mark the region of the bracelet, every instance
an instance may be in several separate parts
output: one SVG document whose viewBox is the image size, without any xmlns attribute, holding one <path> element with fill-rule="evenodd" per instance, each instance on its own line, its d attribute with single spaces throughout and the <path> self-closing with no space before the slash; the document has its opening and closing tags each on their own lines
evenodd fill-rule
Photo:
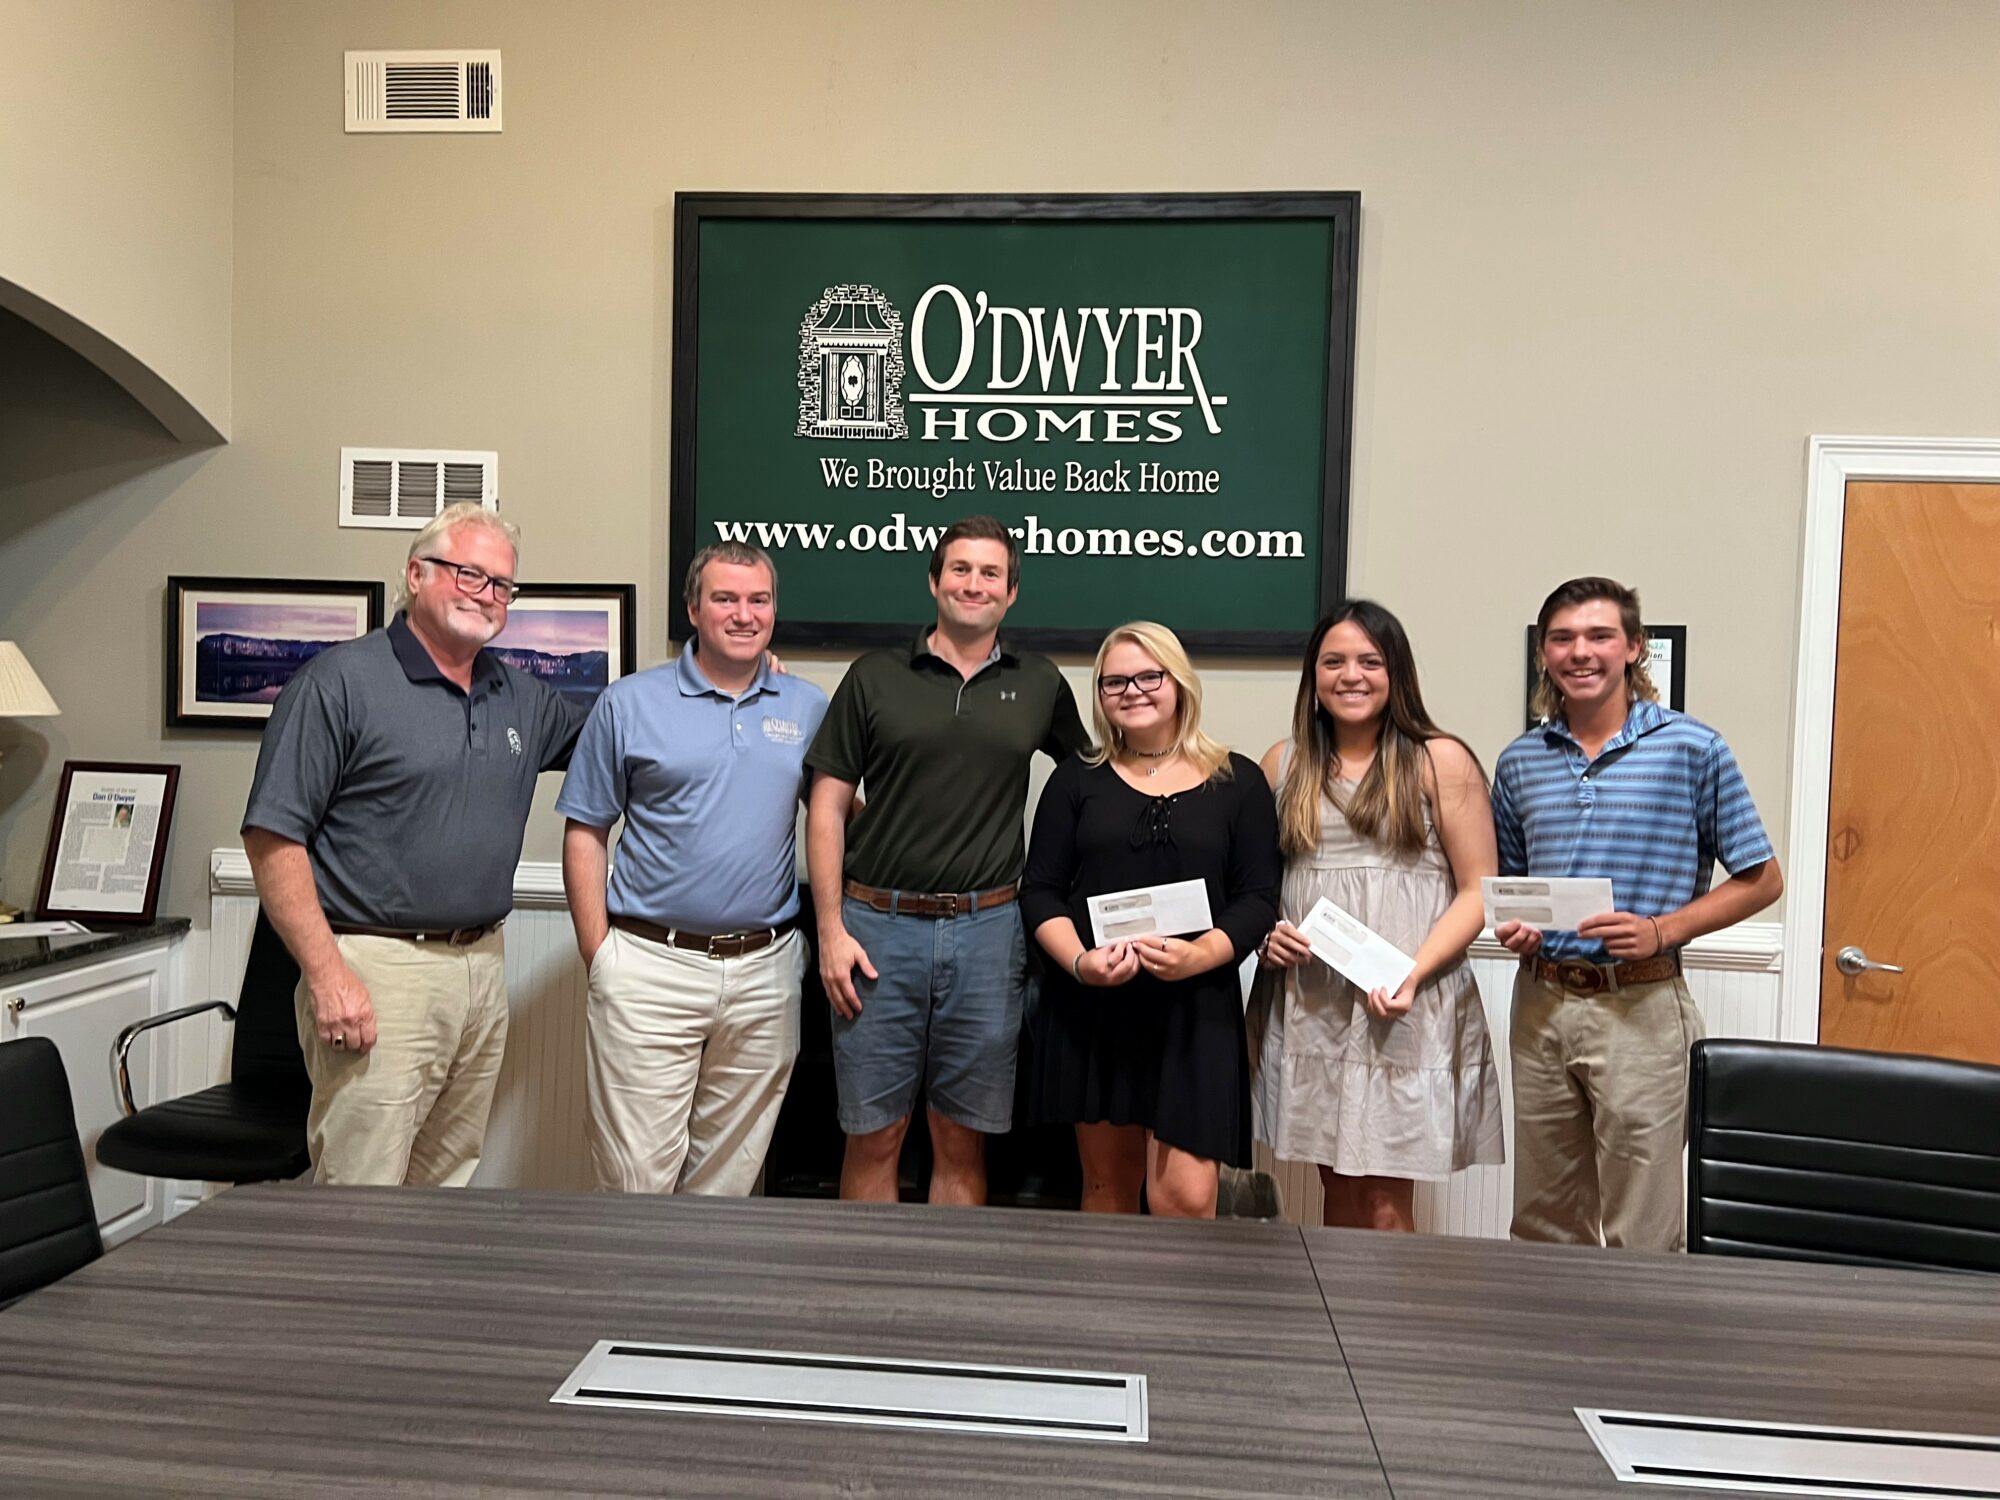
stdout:
<svg viewBox="0 0 2000 1500">
<path fill-rule="evenodd" d="M 1072 962 L 1072 972 L 1073 980 L 1081 986 L 1083 982 L 1080 975 L 1080 964 L 1082 958 L 1088 950 L 1081 948 Z"/>
<path fill-rule="evenodd" d="M 1648 919 L 1654 930 L 1656 942 L 1656 956 L 1664 952 L 1664 944 L 1663 937 L 1660 931 L 1656 917 L 1649 916 Z"/>
</svg>

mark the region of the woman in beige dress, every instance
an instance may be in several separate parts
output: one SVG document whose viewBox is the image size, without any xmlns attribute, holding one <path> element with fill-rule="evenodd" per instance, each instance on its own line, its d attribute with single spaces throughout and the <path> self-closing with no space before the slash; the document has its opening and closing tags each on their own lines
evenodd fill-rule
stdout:
<svg viewBox="0 0 2000 1500">
<path fill-rule="evenodd" d="M 1318 623 L 1305 653 L 1290 739 L 1273 746 L 1261 764 L 1277 795 L 1284 870 L 1280 921 L 1263 944 L 1248 1016 L 1255 1132 L 1280 1158 L 1315 1162 L 1325 1191 L 1325 1224 L 1413 1231 L 1415 1181 L 1440 1180 L 1466 1166 L 1504 1161 L 1499 1082 L 1478 990 L 1464 955 L 1482 927 L 1481 877 L 1497 872 L 1494 826 L 1484 770 L 1463 742 L 1435 727 L 1422 702 L 1409 642 L 1397 618 L 1375 603 L 1356 599 Z M 1415 959 L 1414 972 L 1396 991 L 1362 992 L 1314 956 L 1298 925 L 1323 896 Z"/>
</svg>

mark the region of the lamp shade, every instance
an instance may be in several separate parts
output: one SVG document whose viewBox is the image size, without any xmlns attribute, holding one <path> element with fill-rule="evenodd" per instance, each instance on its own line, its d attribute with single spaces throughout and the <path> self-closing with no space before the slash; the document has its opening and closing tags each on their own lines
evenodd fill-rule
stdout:
<svg viewBox="0 0 2000 1500">
<path fill-rule="evenodd" d="M 0 641 L 0 717 L 42 717 L 59 715 L 61 711 L 16 643 L 11 641 Z"/>
</svg>

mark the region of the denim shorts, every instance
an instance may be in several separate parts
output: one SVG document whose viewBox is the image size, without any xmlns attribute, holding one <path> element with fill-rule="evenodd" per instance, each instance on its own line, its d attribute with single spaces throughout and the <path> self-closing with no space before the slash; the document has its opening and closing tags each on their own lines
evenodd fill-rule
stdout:
<svg viewBox="0 0 2000 1500">
<path fill-rule="evenodd" d="M 853 978 L 862 1009 L 855 1020 L 832 1015 L 832 1038 L 841 1127 L 847 1134 L 863 1134 L 886 1128 L 912 1113 L 921 1083 L 931 1108 L 964 1127 L 989 1134 L 1005 1133 L 1011 1125 L 1026 968 L 1025 939 L 1019 905 L 1013 902 L 970 915 L 938 919 L 882 913 L 849 897 L 842 900 L 846 930 L 865 950 L 879 977 L 870 981 L 857 965 Z"/>
</svg>

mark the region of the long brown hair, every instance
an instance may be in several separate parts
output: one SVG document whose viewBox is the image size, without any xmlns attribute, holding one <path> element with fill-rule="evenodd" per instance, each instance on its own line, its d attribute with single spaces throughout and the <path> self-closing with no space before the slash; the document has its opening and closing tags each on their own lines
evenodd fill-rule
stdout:
<svg viewBox="0 0 2000 1500">
<path fill-rule="evenodd" d="M 1394 615 L 1372 600 L 1349 600 L 1319 621 L 1307 641 L 1293 717 L 1289 762 L 1279 788 L 1280 847 L 1288 856 L 1309 853 L 1319 844 L 1319 801 L 1322 794 L 1333 795 L 1354 832 L 1405 854 L 1417 852 L 1425 845 L 1424 782 L 1428 741 L 1449 736 L 1432 721 L 1422 700 L 1413 654 L 1405 631 Z M 1383 659 L 1388 678 L 1388 703 L 1379 725 L 1376 754 L 1369 768 L 1343 802 L 1332 786 L 1337 763 L 1333 719 L 1317 697 L 1317 668 L 1327 635 L 1337 624 L 1352 621 L 1369 637 Z"/>
<path fill-rule="evenodd" d="M 1531 712 L 1538 718 L 1549 722 L 1562 717 L 1564 699 L 1545 663 L 1544 649 L 1551 620 L 1559 610 L 1602 599 L 1618 606 L 1623 634 L 1640 645 L 1636 660 L 1626 664 L 1625 679 L 1628 696 L 1632 701 L 1659 701 L 1659 693 L 1650 676 L 1646 636 L 1638 592 L 1601 575 L 1571 579 L 1552 591 L 1541 606 L 1536 627 L 1536 679 L 1530 705 Z"/>
</svg>

